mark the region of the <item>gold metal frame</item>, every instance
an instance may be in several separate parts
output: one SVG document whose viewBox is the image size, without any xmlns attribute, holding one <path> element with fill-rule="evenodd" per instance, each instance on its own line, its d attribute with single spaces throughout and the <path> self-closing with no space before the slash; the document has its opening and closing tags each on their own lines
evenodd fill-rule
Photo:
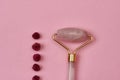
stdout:
<svg viewBox="0 0 120 80">
<path fill-rule="evenodd" d="M 88 40 L 87 40 L 84 42 L 74 50 L 71 52 L 70 48 L 69 48 L 64 44 L 56 39 L 56 35 L 58 34 L 54 34 L 52 37 L 52 39 L 60 45 L 67 50 L 69 57 L 68 56 L 69 61 L 74 62 L 75 61 L 75 57 L 78 50 L 79 50 L 85 46 L 91 43 L 94 39 L 95 38 L 91 35 L 87 35 L 89 36 Z M 74 56 L 73 58 L 73 54 L 75 54 Z"/>
</svg>

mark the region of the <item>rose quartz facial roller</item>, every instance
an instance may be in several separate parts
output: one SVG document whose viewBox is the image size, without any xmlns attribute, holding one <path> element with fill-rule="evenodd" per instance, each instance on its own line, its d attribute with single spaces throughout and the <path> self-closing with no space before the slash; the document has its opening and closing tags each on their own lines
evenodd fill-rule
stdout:
<svg viewBox="0 0 120 80">
<path fill-rule="evenodd" d="M 57 42 L 59 44 L 64 48 L 67 50 L 68 54 L 68 63 L 69 61 L 68 65 L 69 69 L 68 67 L 68 80 L 75 80 L 75 69 L 74 65 L 76 58 L 76 54 L 78 54 L 78 50 L 87 45 L 93 41 L 93 36 L 89 34 L 85 31 L 81 29 L 77 28 L 62 28 L 64 29 L 60 29 L 56 32 L 58 33 L 56 33 L 52 36 L 53 40 Z M 74 42 L 78 42 L 82 44 L 75 49 L 73 51 L 64 44 L 63 45 L 62 41 Z"/>
</svg>

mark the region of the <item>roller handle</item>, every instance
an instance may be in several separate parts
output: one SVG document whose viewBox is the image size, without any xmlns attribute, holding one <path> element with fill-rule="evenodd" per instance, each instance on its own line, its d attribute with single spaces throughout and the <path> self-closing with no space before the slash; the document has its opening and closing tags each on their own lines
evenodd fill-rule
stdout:
<svg viewBox="0 0 120 80">
<path fill-rule="evenodd" d="M 72 62 L 69 62 L 68 65 L 69 69 L 68 67 L 69 71 L 68 69 L 69 72 L 68 73 L 68 80 L 75 80 L 75 65 L 74 64 L 76 63 Z"/>
<path fill-rule="evenodd" d="M 74 54 L 69 54 L 68 57 L 68 80 L 75 80 L 75 61 L 76 55 Z"/>
</svg>

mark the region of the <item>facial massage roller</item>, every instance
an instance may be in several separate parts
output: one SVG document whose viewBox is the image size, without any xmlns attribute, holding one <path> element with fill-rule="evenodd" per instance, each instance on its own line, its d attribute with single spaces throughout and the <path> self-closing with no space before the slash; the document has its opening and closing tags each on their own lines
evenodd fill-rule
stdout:
<svg viewBox="0 0 120 80">
<path fill-rule="evenodd" d="M 90 43 L 94 40 L 93 36 L 84 30 L 83 29 L 75 28 L 64 28 L 60 29 L 56 32 L 58 33 L 53 34 L 52 38 L 54 38 L 52 39 L 60 45 L 67 50 L 68 54 L 68 80 L 75 80 L 75 67 L 76 55 L 77 55 L 79 50 Z M 68 42 L 76 43 L 74 42 L 80 43 L 80 46 L 79 46 L 73 50 L 72 50 L 64 44 L 62 43 L 67 41 Z"/>
</svg>

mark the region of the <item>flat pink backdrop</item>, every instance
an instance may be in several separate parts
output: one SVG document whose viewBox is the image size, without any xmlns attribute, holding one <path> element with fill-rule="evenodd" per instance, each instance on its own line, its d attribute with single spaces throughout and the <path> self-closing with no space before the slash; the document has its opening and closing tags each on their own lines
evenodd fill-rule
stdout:
<svg viewBox="0 0 120 80">
<path fill-rule="evenodd" d="M 41 76 L 42 80 L 67 80 L 67 54 L 65 50 L 61 47 L 56 44 L 51 38 L 51 35 L 56 32 L 56 30 L 61 28 L 68 27 L 76 27 L 84 29 L 90 31 L 95 36 L 96 40 L 94 43 L 85 48 L 80 51 L 81 55 L 80 53 L 77 63 L 77 75 L 76 80 L 120 80 L 120 24 L 120 0 L 0 0 L 0 80 L 31 80 L 32 76 L 36 74 Z M 35 42 L 39 42 L 43 45 L 42 49 L 37 53 L 39 53 L 43 56 L 43 59 L 38 63 L 42 66 L 42 70 L 39 72 L 34 72 L 31 68 L 33 63 L 34 64 L 35 63 L 32 59 L 33 54 L 36 53 L 36 52 L 31 49 L 31 45 Z M 39 31 L 42 36 L 43 37 L 39 40 L 33 40 L 31 36 L 33 32 L 37 31 Z"/>
</svg>

